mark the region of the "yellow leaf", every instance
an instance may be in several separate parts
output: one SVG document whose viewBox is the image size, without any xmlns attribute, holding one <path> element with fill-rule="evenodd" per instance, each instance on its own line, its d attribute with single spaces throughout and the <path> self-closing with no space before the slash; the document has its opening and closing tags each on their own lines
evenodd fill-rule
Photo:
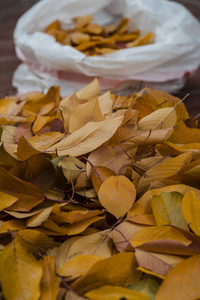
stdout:
<svg viewBox="0 0 200 300">
<path fill-rule="evenodd" d="M 183 195 L 177 192 L 166 193 L 162 192 L 161 191 L 161 195 L 153 196 L 151 203 L 152 203 L 152 208 L 157 225 L 171 225 L 179 227 L 187 230 L 188 228 L 187 224 L 183 216 L 181 208 Z"/>
<path fill-rule="evenodd" d="M 156 149 L 158 149 L 159 153 L 164 156 L 167 155 L 173 156 L 178 155 L 185 152 L 191 151 L 195 153 L 198 153 L 200 148 L 200 143 L 191 143 L 180 145 L 175 144 L 168 141 L 166 142 L 165 142 L 156 146 Z"/>
<path fill-rule="evenodd" d="M 111 97 L 110 91 L 108 91 L 102 95 L 98 97 L 99 106 L 103 115 L 105 115 L 111 112 L 113 103 Z"/>
<path fill-rule="evenodd" d="M 183 215 L 188 225 L 195 233 L 195 234 L 200 235 L 200 201 L 198 201 L 195 192 L 192 190 L 186 194 L 185 195 L 183 198 L 182 203 L 182 209 Z"/>
<path fill-rule="evenodd" d="M 86 26 L 89 22 L 93 20 L 93 16 L 89 15 L 86 15 L 82 16 L 74 18 L 75 24 L 75 28 L 78 29 L 79 29 Z"/>
<path fill-rule="evenodd" d="M 27 141 L 38 151 L 43 151 L 47 149 L 53 145 L 61 140 L 64 135 L 63 133 L 57 132 L 48 132 L 46 133 L 42 133 L 42 134 L 38 136 L 38 135 L 32 137 Z"/>
<path fill-rule="evenodd" d="M 1 225 L 0 230 L 0 234 L 4 233 L 8 233 L 8 229 L 14 230 L 17 231 L 22 229 L 26 227 L 24 222 L 17 220 L 10 220 L 3 222 Z"/>
<path fill-rule="evenodd" d="M 56 276 L 55 269 L 55 259 L 54 257 L 44 256 L 44 257 L 40 262 L 43 270 L 43 274 L 41 279 L 40 286 L 41 293 L 40 300 L 53 300 L 57 299 L 58 291 L 59 291 L 60 279 Z"/>
<path fill-rule="evenodd" d="M 178 264 L 167 274 L 166 278 L 161 285 L 155 298 L 155 300 L 178 300 L 176 299 L 185 300 L 192 300 L 200 298 L 199 280 L 200 266 L 200 255 L 196 255 L 183 261 Z"/>
<path fill-rule="evenodd" d="M 67 252 L 66 260 L 71 258 L 79 254 L 87 254 L 99 256 L 106 258 L 106 257 L 110 257 L 112 254 L 112 242 L 109 236 L 108 235 L 108 230 L 103 230 L 105 231 L 101 231 L 91 234 L 87 236 L 81 237 L 75 241 L 73 243 L 70 247 Z M 68 242 L 65 247 L 65 248 L 68 247 Z"/>
<path fill-rule="evenodd" d="M 18 198 L 5 193 L 4 192 L 0 192 L 0 211 L 4 210 L 4 209 L 9 207 L 10 206 L 18 200 Z"/>
<path fill-rule="evenodd" d="M 138 300 L 150 300 L 150 298 L 146 295 L 142 293 L 128 289 L 118 286 L 106 285 L 99 288 L 86 293 L 84 296 L 90 298 L 88 299 L 97 300 L 107 299 L 110 300 L 118 300 L 124 298 L 122 299 L 133 300 L 131 299 Z"/>
<path fill-rule="evenodd" d="M 74 279 L 83 275 L 98 261 L 103 259 L 103 257 L 95 255 L 88 255 L 84 254 L 82 255 L 78 255 L 68 260 L 62 268 L 58 272 L 61 276 L 65 277 L 69 277 L 70 279 Z"/>
<path fill-rule="evenodd" d="M 198 128 L 190 128 L 186 126 L 183 120 L 181 120 L 177 123 L 176 127 L 173 132 L 169 139 L 170 142 L 177 144 L 181 144 L 196 143 L 200 143 L 200 129 Z"/>
<path fill-rule="evenodd" d="M 60 93 L 59 95 L 60 89 L 58 86 L 52 86 L 48 91 L 46 95 L 39 95 L 41 96 L 34 99 L 33 97 L 32 99 L 30 98 L 28 99 L 23 107 L 23 112 L 28 115 L 36 114 L 45 115 L 50 114 L 55 110 L 57 110 L 60 99 Z"/>
<path fill-rule="evenodd" d="M 47 232 L 50 234 L 61 235 L 74 235 L 78 234 L 82 232 L 90 225 L 100 220 L 105 218 L 105 216 L 100 217 L 94 216 L 76 223 L 72 224 L 65 224 L 61 226 L 58 226 L 56 223 L 49 219 L 43 223 L 43 225 L 47 230 L 48 228 Z"/>
<path fill-rule="evenodd" d="M 91 122 L 99 122 L 104 120 L 104 118 L 101 112 L 97 96 L 96 98 L 93 99 L 83 104 L 81 104 L 74 109 L 71 114 L 69 120 L 69 132 L 71 133 L 77 130 L 85 125 L 86 123 Z"/>
<path fill-rule="evenodd" d="M 29 219 L 28 221 L 27 219 L 27 227 L 36 227 L 40 226 L 43 222 L 47 220 L 51 212 L 52 208 L 53 207 L 49 207 L 47 208 L 46 208 L 34 215 L 30 218 Z"/>
<path fill-rule="evenodd" d="M 187 246 L 188 246 L 192 243 L 186 237 L 177 230 L 172 227 L 168 226 L 152 226 L 140 230 L 135 233 L 134 234 L 130 240 L 131 244 L 135 247 L 137 247 L 143 244 L 156 240 L 168 240 L 177 241 Z"/>
<path fill-rule="evenodd" d="M 115 172 L 108 168 L 99 166 L 100 167 L 96 167 L 92 168 L 92 183 L 94 188 L 97 193 L 101 185 L 105 180 L 111 176 L 115 176 L 116 175 Z"/>
<path fill-rule="evenodd" d="M 148 98 L 152 98 L 158 103 L 159 107 L 165 108 L 163 107 L 172 107 L 176 106 L 175 109 L 178 119 L 183 119 L 183 120 L 188 118 L 188 113 L 185 106 L 183 102 L 180 102 L 180 99 L 167 93 L 160 90 L 152 90 L 149 88 L 145 88 L 146 94 Z"/>
<path fill-rule="evenodd" d="M 32 129 L 35 136 L 44 126 L 52 121 L 54 121 L 52 120 L 56 117 L 54 116 L 45 116 L 37 115 L 37 117 L 36 118 L 32 124 Z"/>
<path fill-rule="evenodd" d="M 145 190 L 145 188 L 149 187 L 156 179 L 165 179 L 175 175 L 187 164 L 191 161 L 193 154 L 193 153 L 188 151 L 188 152 L 179 155 L 173 158 L 166 158 L 159 163 L 150 168 L 140 180 L 138 185 L 137 187 L 137 191 L 139 194 Z"/>
<path fill-rule="evenodd" d="M 106 258 L 95 263 L 93 267 L 84 275 L 79 279 L 74 282 L 71 286 L 72 289 L 76 291 L 79 295 L 83 295 L 89 290 L 95 289 L 105 285 L 112 285 L 127 286 L 134 282 L 138 281 L 142 274 L 138 271 L 134 271 L 137 266 L 134 253 L 130 252 L 128 253 L 121 253 L 114 255 L 110 258 Z"/>
<path fill-rule="evenodd" d="M 41 248 L 45 251 L 50 248 L 55 247 L 57 247 L 61 244 L 57 242 L 55 242 L 53 237 L 50 237 L 46 234 L 38 230 L 32 229 L 22 229 L 24 230 L 20 230 L 18 233 L 20 239 L 20 243 L 27 251 L 32 253 L 35 255 L 39 254 L 38 253 L 38 249 L 35 245 L 39 246 Z"/>
<path fill-rule="evenodd" d="M 169 128 L 175 126 L 176 122 L 176 113 L 174 109 L 175 108 L 161 108 L 163 109 L 159 109 L 151 113 L 145 117 L 141 119 L 138 123 L 138 129 L 141 130 L 153 130 L 158 129 Z"/>
<path fill-rule="evenodd" d="M 152 33 L 150 32 L 145 35 L 138 37 L 135 41 L 127 43 L 127 46 L 128 48 L 133 47 L 145 45 L 151 44 L 153 42 L 155 35 Z"/>
<path fill-rule="evenodd" d="M 10 108 L 11 107 L 14 105 L 15 105 L 15 101 L 12 99 L 6 98 L 4 99 L 0 99 L 0 113 L 1 115 L 6 113 Z"/>
<path fill-rule="evenodd" d="M 65 223 L 73 224 L 85 220 L 89 219 L 95 216 L 100 215 L 103 213 L 101 210 L 90 210 L 80 211 L 76 210 L 78 211 L 71 211 L 67 212 L 63 211 L 59 211 L 55 213 L 50 217 L 51 219 L 52 220 L 58 224 Z"/>
<path fill-rule="evenodd" d="M 90 100 L 94 98 L 95 97 L 100 95 L 100 87 L 98 79 L 95 78 L 92 82 L 82 89 L 77 92 L 76 93 L 78 98 L 81 99 L 85 99 Z"/>
<path fill-rule="evenodd" d="M 42 275 L 42 268 L 40 264 L 34 257 L 32 254 L 26 252 L 26 249 L 20 245 L 18 241 L 14 239 L 13 241 L 4 248 L 2 255 L 1 263 L 2 287 L 5 298 L 9 300 L 16 300 L 20 299 L 27 300 L 38 300 L 40 295 L 40 282 Z"/>
<path fill-rule="evenodd" d="M 69 121 L 72 111 L 78 106 L 80 105 L 79 100 L 75 92 L 72 96 L 65 98 L 60 102 L 60 108 L 62 108 L 62 116 L 63 116 L 65 132 L 68 133 L 69 131 Z"/>
<path fill-rule="evenodd" d="M 78 44 L 82 42 L 90 40 L 90 36 L 88 34 L 84 34 L 84 33 L 77 31 L 75 31 L 70 34 L 70 38 L 73 43 Z"/>
<path fill-rule="evenodd" d="M 166 128 L 162 129 L 152 130 L 151 133 L 149 129 L 148 131 L 137 130 L 131 133 L 131 135 L 129 139 L 129 142 L 133 142 L 137 144 L 142 143 L 145 145 L 154 144 L 160 143 L 168 139 L 169 136 L 174 129 L 172 128 Z"/>
<path fill-rule="evenodd" d="M 150 271 L 150 270 L 143 267 L 140 267 L 140 266 L 136 269 L 146 274 L 157 277 L 161 279 L 164 279 L 166 277 L 164 276 L 163 276 L 154 272 Z"/>
<path fill-rule="evenodd" d="M 187 153 L 184 153 L 177 156 L 178 157 L 171 158 L 164 160 L 158 164 L 157 164 L 150 169 L 146 172 L 145 177 L 151 177 L 152 179 L 157 178 L 161 179 L 162 178 L 167 178 L 174 175 L 179 171 L 180 171 L 183 166 L 191 161 L 193 153 L 188 151 Z"/>
<path fill-rule="evenodd" d="M 127 177 L 123 176 L 112 176 L 108 178 L 102 183 L 102 184 L 98 192 L 98 194 L 99 200 L 103 207 L 104 207 L 112 214 L 117 218 L 121 217 L 129 211 L 133 204 L 136 198 L 136 192 L 135 187 Z"/>
<path fill-rule="evenodd" d="M 1 136 L 1 140 L 4 144 L 6 143 L 10 144 L 14 144 L 15 142 L 14 137 L 16 129 L 16 127 L 15 126 L 7 125 L 5 126 L 3 126 L 3 131 Z"/>
<path fill-rule="evenodd" d="M 118 128 L 123 120 L 123 116 L 122 116 L 111 119 L 109 119 L 99 122 L 90 122 L 86 124 L 81 128 L 77 130 L 70 135 L 65 138 L 61 141 L 57 143 L 53 146 L 49 148 L 46 152 L 53 152 L 57 150 L 58 156 L 64 155 L 68 155 L 79 156 L 84 154 L 90 152 L 100 146 L 104 143 L 111 138 Z"/>
</svg>

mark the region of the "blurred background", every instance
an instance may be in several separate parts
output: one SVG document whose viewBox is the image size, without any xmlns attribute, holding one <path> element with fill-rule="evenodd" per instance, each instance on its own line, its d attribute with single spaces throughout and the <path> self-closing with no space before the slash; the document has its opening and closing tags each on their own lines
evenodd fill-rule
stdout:
<svg viewBox="0 0 200 300">
<path fill-rule="evenodd" d="M 13 73 L 17 67 L 21 62 L 16 58 L 14 45 L 13 40 L 13 31 L 18 20 L 20 16 L 32 6 L 39 1 L 37 0 L 0 0 L 0 98 L 6 95 L 12 94 L 16 92 L 15 88 L 12 87 L 12 77 Z M 190 94 L 184 102 L 188 110 L 191 117 L 197 116 L 200 112 L 200 67 L 195 74 L 187 80 L 185 87 L 178 93 L 176 95 L 181 98 L 185 96 L 188 92 Z M 194 16 L 200 21 L 200 0 L 179 0 L 175 1 L 182 4 L 189 9 Z"/>
</svg>

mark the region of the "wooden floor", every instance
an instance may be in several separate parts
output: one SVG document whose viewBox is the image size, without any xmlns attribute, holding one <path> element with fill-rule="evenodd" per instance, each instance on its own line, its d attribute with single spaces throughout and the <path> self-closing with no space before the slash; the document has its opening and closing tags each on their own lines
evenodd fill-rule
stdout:
<svg viewBox="0 0 200 300">
<path fill-rule="evenodd" d="M 14 46 L 13 41 L 13 31 L 17 22 L 18 18 L 27 10 L 39 0 L 0 0 L 0 98 L 6 95 L 15 93 L 16 91 L 12 86 L 12 77 L 13 73 L 17 67 L 21 62 L 16 58 Z M 199 68 L 195 75 L 187 80 L 186 86 L 183 88 L 177 96 L 184 97 L 188 93 L 190 94 L 185 101 L 186 106 L 190 114 L 190 116 L 194 117 L 200 113 L 200 70 Z M 195 6 L 195 3 L 199 2 L 199 0 L 178 0 L 176 1 L 186 5 L 196 17 L 200 20 L 200 5 Z M 188 6 L 187 3 L 191 3 Z"/>
</svg>

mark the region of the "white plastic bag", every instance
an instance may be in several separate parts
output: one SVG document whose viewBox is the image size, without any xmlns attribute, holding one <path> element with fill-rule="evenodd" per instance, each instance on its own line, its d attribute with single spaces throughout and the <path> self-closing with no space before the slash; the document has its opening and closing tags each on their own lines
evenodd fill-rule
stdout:
<svg viewBox="0 0 200 300">
<path fill-rule="evenodd" d="M 200 61 L 200 23 L 181 5 L 171 1 L 161 0 L 59 0 L 41 0 L 22 16 L 17 23 L 14 34 L 14 39 L 16 46 L 16 52 L 18 56 L 28 67 L 26 70 L 32 78 L 33 84 L 32 89 L 35 88 L 34 77 L 43 79 L 44 87 L 48 88 L 52 83 L 53 79 L 65 85 L 65 93 L 71 93 L 75 86 L 77 87 L 89 82 L 95 77 L 99 77 L 102 88 L 113 88 L 118 87 L 123 88 L 136 82 L 141 81 L 157 83 L 160 88 L 168 86 L 171 92 L 170 83 L 173 83 L 174 90 L 181 87 L 183 83 L 182 79 L 186 74 L 190 74 L 198 68 Z M 60 20 L 65 27 L 71 24 L 73 17 L 89 14 L 94 15 L 96 21 L 101 25 L 108 23 L 113 23 L 117 20 L 123 17 L 130 18 L 130 30 L 135 29 L 140 29 L 142 33 L 147 33 L 150 29 L 156 36 L 155 43 L 149 45 L 119 50 L 109 54 L 98 56 L 91 56 L 87 57 L 81 52 L 70 46 L 64 46 L 56 42 L 54 38 L 48 35 L 43 32 L 46 26 L 56 19 Z M 13 84 L 20 89 L 19 73 L 25 90 L 31 88 L 30 83 L 26 89 L 26 77 L 21 73 L 22 65 L 16 72 L 14 76 Z"/>
</svg>

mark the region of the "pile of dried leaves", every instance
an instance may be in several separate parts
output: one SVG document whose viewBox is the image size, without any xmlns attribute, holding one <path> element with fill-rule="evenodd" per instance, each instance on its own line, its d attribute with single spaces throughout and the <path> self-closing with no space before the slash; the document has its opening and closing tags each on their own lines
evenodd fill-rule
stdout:
<svg viewBox="0 0 200 300">
<path fill-rule="evenodd" d="M 160 91 L 147 88 L 140 92 L 126 97 L 111 95 L 109 91 L 100 96 L 99 82 L 95 80 L 91 84 L 70 97 L 61 99 L 58 87 L 52 87 L 46 95 L 38 92 L 0 99 L 1 144 L 0 149 L 0 211 L 1 282 L 3 295 L 7 300 L 20 299 L 42 300 L 65 299 L 122 299 L 159 300 L 196 299 L 200 298 L 199 280 L 200 266 L 200 170 L 200 130 L 194 120 L 190 119 L 183 103 L 180 99 Z"/>
<path fill-rule="evenodd" d="M 123 18 L 118 24 L 114 24 L 100 27 L 97 23 L 89 23 L 93 20 L 93 16 L 87 15 L 86 16 L 78 17 L 74 19 L 74 24 L 75 28 L 72 28 L 64 30 L 59 20 L 57 20 L 48 25 L 45 32 L 54 37 L 56 41 L 64 45 L 68 45 L 72 46 L 85 54 L 90 56 L 99 55 L 110 53 L 124 48 L 129 48 L 138 46 L 147 45 L 152 43 L 154 39 L 154 34 L 150 32 L 144 35 L 140 35 L 140 30 L 129 31 L 129 18 Z"/>
</svg>

